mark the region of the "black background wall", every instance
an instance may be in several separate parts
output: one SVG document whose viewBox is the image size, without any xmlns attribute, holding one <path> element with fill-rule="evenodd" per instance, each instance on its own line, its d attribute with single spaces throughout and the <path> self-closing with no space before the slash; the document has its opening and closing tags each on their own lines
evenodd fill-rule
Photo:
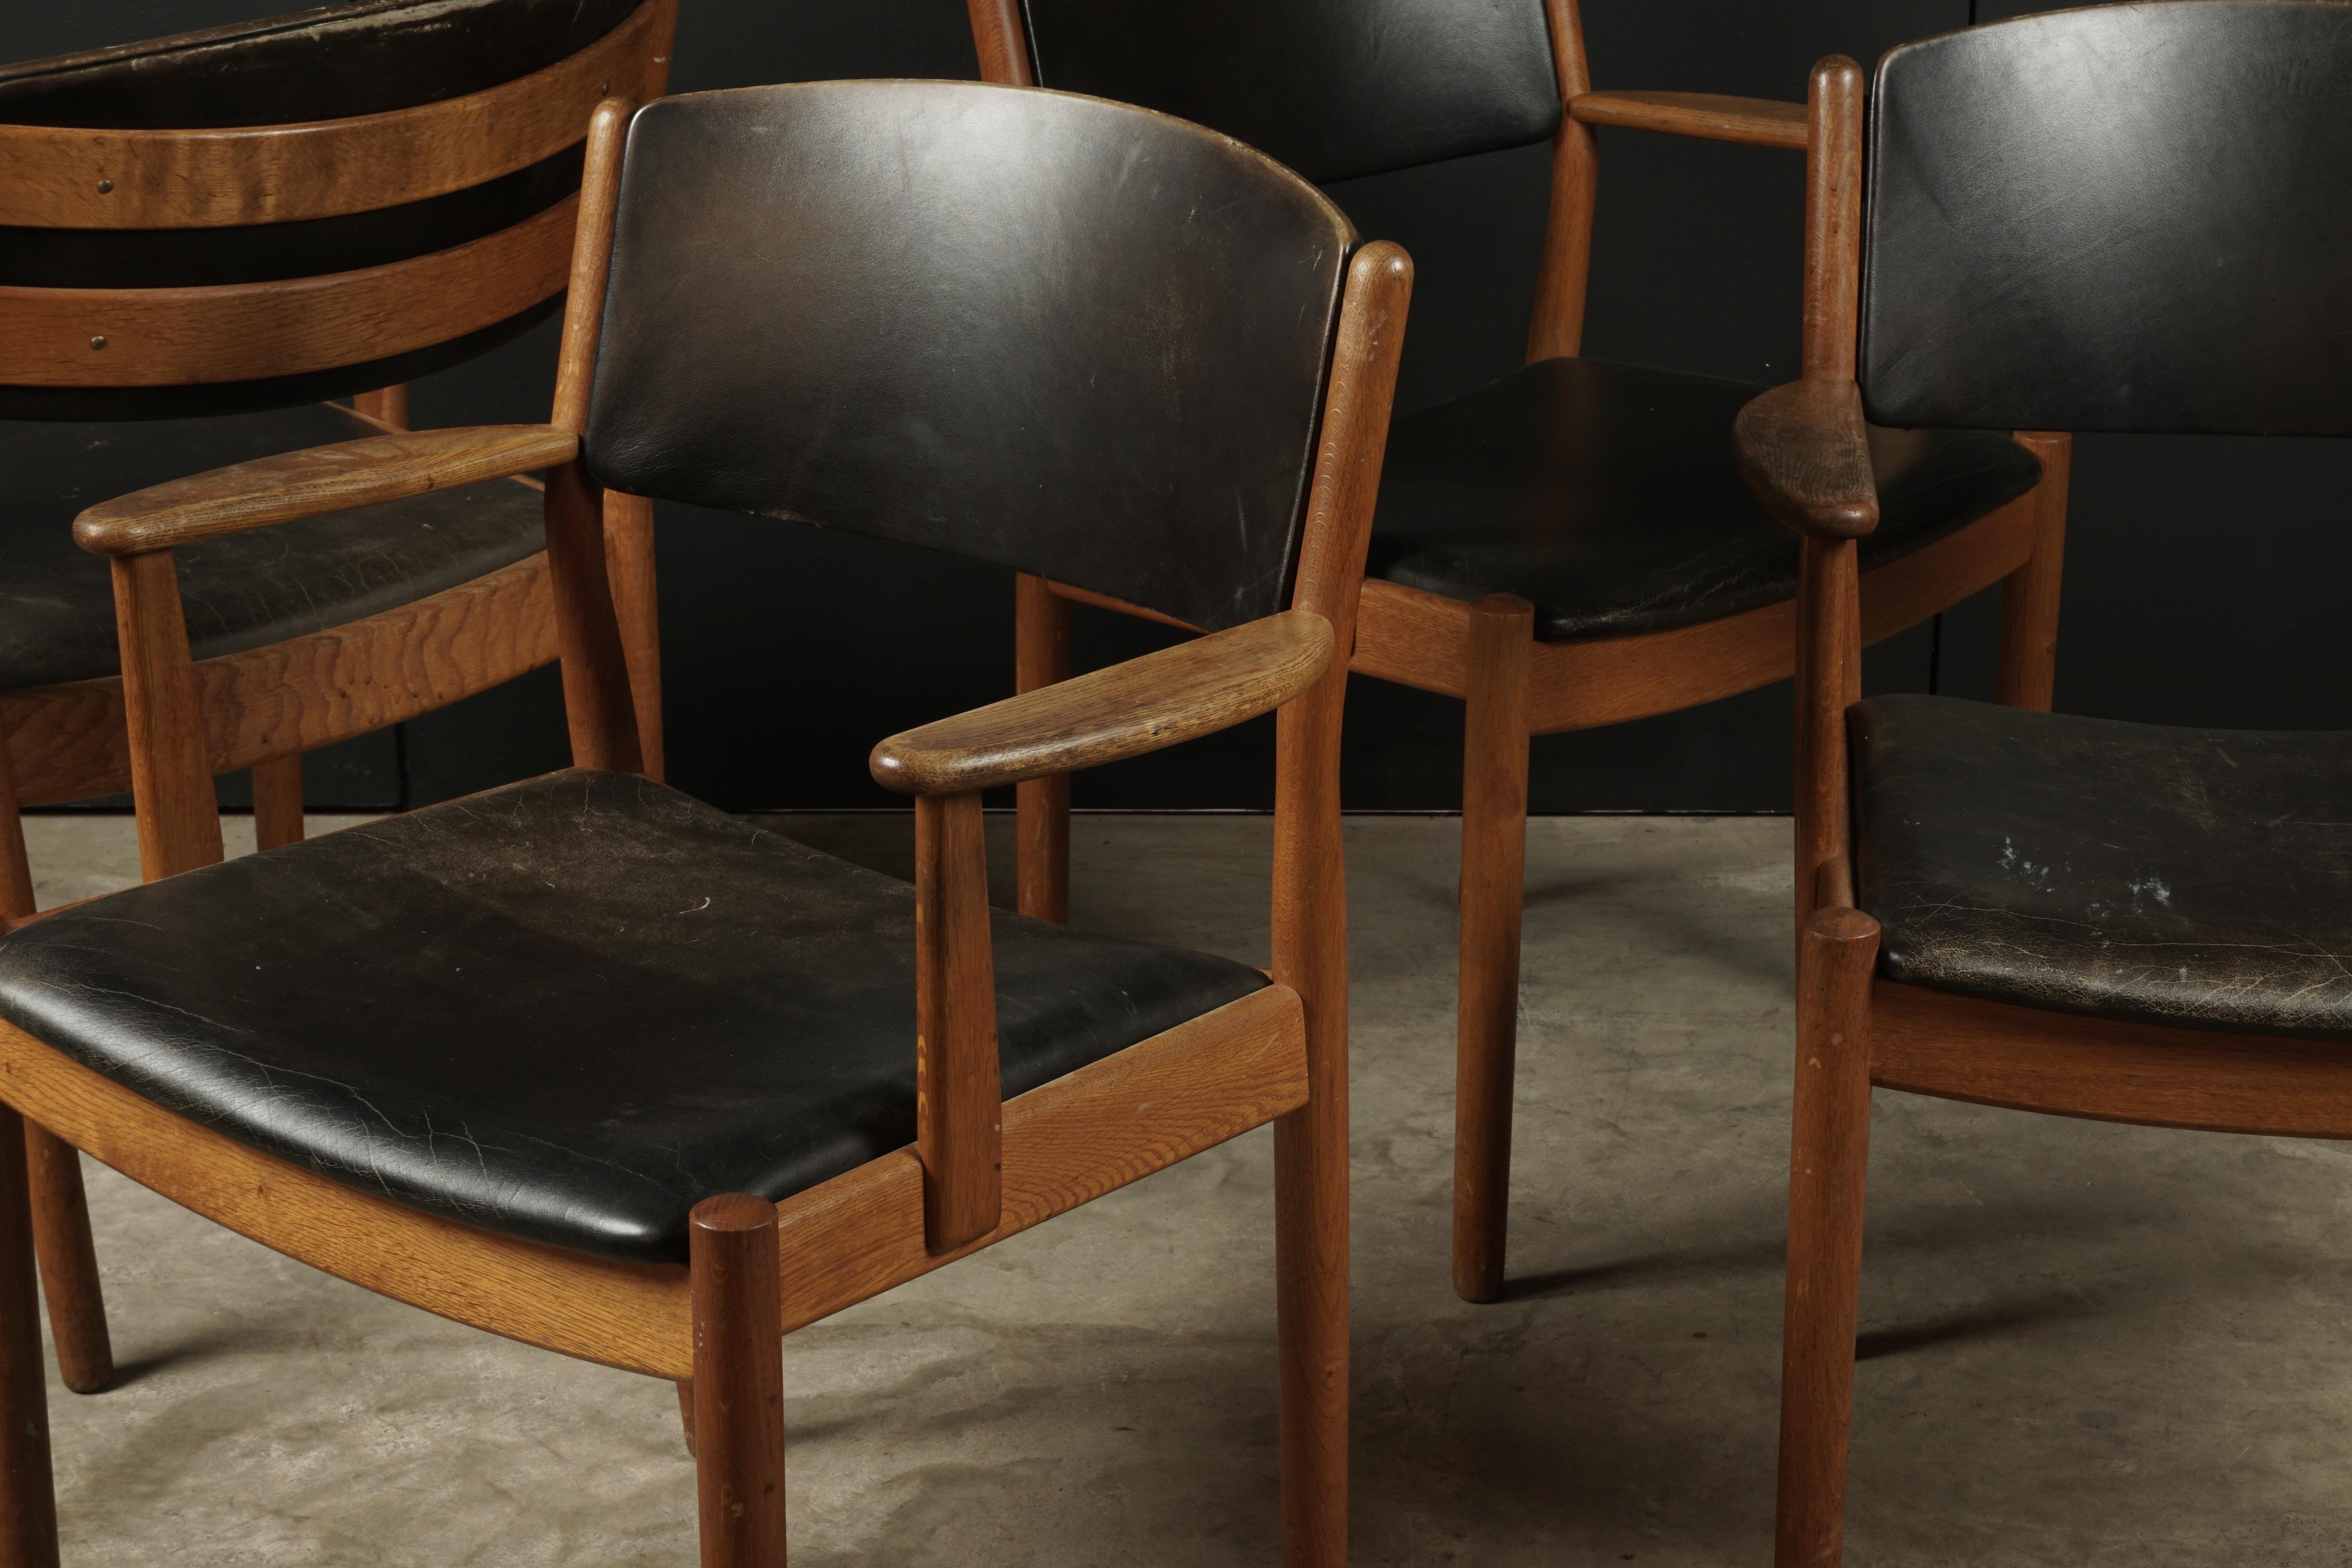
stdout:
<svg viewBox="0 0 2352 1568">
<path fill-rule="evenodd" d="M 665 506 L 658 525 L 671 778 L 732 809 L 865 807 L 898 804 L 866 778 L 866 751 L 889 731 L 1010 692 L 1011 583 L 1003 574 L 835 534 Z M 2352 727 L 2336 586 L 2352 574 L 2342 443 L 2091 437 L 2078 441 L 2058 683 L 2062 709 L 2141 720 L 2277 728 Z M 1801 161 L 1786 153 L 1606 130 L 1587 353 L 1776 383 L 1793 374 L 1801 239 Z M 1536 147 L 1335 187 L 1364 234 L 1402 241 L 1420 265 L 1400 407 L 1418 406 L 1470 389 L 1517 364 L 1545 210 L 1547 148 Z M 1970 23 L 1969 0 L 1583 0 L 1597 85 L 1801 98 L 1810 61 L 1832 51 L 1870 62 L 1893 43 Z M 1531 803 L 1538 811 L 1773 811 L 1788 806 L 1789 695 L 1782 686 L 1677 716 L 1537 742 Z M 962 0 L 685 0 L 673 86 L 687 90 L 827 77 L 975 75 Z M 312 801 L 354 805 L 418 805 L 563 763 L 563 733 L 553 672 L 313 760 Z M 1350 696 L 1347 802 L 1353 810 L 1448 809 L 1459 805 L 1459 704 L 1359 679 Z M 1270 729 L 1264 725 L 1079 778 L 1081 807 L 1263 807 L 1270 798 Z M 1990 696 L 1998 605 L 1990 595 L 1871 651 L 1870 686 Z M 414 389 L 419 423 L 543 418 L 552 376 L 552 329 Z M 1160 634 L 1121 617 L 1081 611 L 1079 658 L 1102 663 L 1155 646 Z M 1979 0 L 1979 20 L 2048 7 Z"/>
</svg>

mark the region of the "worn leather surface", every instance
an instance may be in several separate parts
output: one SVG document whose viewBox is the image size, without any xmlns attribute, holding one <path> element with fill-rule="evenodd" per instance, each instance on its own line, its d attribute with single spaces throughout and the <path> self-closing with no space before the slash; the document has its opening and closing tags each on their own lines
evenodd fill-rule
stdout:
<svg viewBox="0 0 2352 1568">
<path fill-rule="evenodd" d="M 841 862 L 634 775 L 579 772 L 543 778 L 168 879 L 58 914 L 0 941 L 0 1015 L 154 1102 L 353 1187 L 501 1233 L 623 1259 L 682 1258 L 687 1211 L 704 1195 L 742 1191 L 778 1200 L 908 1143 L 915 1134 L 913 896 L 910 885 Z M 1101 938 L 998 912 L 992 918 L 1003 1093 L 1013 1097 L 1260 988 L 1264 975 L 1225 960 Z"/>
<path fill-rule="evenodd" d="M 2036 713 L 1946 698 L 1895 696 L 1863 701 L 1849 716 L 1856 793 L 1859 904 L 1884 925 L 1883 973 L 1897 981 L 2023 1005 L 2162 1025 L 2352 1039 L 2352 733 L 2207 731 Z"/>
<path fill-rule="evenodd" d="M 200 128 L 287 123 L 362 115 L 461 96 L 544 68 L 604 36 L 636 8 L 641 0 L 349 0 L 309 9 L 284 8 L 269 0 L 70 0 L 50 5 L 12 0 L 0 46 L 0 122 L 113 128 Z"/>
<path fill-rule="evenodd" d="M 0 422 L 0 689 L 16 689 L 116 674 L 120 658 L 107 559 L 79 549 L 69 532 L 76 514 L 100 500 L 227 464 L 376 433 L 376 427 L 339 408 L 312 405 L 265 414 L 152 423 L 53 424 Z M 174 554 L 192 646 L 198 658 L 248 649 L 362 617 L 472 580 L 542 548 L 540 492 L 514 480 L 499 480 L 304 520 L 188 546 Z"/>
<path fill-rule="evenodd" d="M 2162 0 L 2029 16 L 1905 45 L 1882 59 L 1873 97 L 1862 380 L 1870 418 L 1893 425 L 2051 429 L 2343 435 L 2352 426 L 2352 121 L 2344 94 L 2352 75 L 2352 8 L 2330 0 Z"/>
<path fill-rule="evenodd" d="M 1025 0 L 1039 84 L 1144 105 L 1214 128 L 1262 150 L 1318 183 L 1535 142 L 1553 133 L 1560 117 L 1560 98 L 1541 0 Z"/>
<path fill-rule="evenodd" d="M 635 493 L 844 529 L 1038 574 L 1216 629 L 1273 613 L 1287 603 L 1328 350 L 1353 229 L 1319 193 L 1261 155 L 1181 121 L 1077 96 L 963 82 L 816 82 L 668 99 L 641 110 L 630 132 L 585 456 L 600 480 Z"/>
<path fill-rule="evenodd" d="M 1377 577 L 1463 600 L 1491 593 L 1516 593 L 1536 605 L 1536 636 L 1548 642 L 1671 628 L 1790 599 L 1797 590 L 1798 541 L 1756 504 L 1734 467 L 1729 435 L 1737 411 L 1764 388 L 1735 381 L 1588 359 L 1555 359 L 1530 365 L 1474 393 L 1396 421 L 1389 444 L 1368 570 Z M 1992 510 L 2039 482 L 2039 463 L 2005 436 L 1983 431 L 1872 431 L 1872 452 L 1881 490 L 1882 523 L 1860 546 L 1865 569 L 1898 558 Z"/>
</svg>

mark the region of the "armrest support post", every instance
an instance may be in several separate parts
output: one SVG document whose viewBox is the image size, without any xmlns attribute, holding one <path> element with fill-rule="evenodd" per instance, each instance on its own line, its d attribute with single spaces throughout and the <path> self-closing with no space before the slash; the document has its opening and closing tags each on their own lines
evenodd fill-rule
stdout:
<svg viewBox="0 0 2352 1568">
<path fill-rule="evenodd" d="M 923 1167 L 927 1245 L 936 1253 L 963 1246 L 995 1229 L 1002 1217 L 1002 1109 L 982 796 L 973 791 L 950 795 L 917 797 L 916 822 L 918 1153 Z"/>
<path fill-rule="evenodd" d="M 114 556 L 110 563 L 121 648 L 124 707 L 143 881 L 152 881 L 223 859 L 223 843 L 213 786 L 206 727 L 177 585 L 175 562 L 168 549 Z"/>
</svg>

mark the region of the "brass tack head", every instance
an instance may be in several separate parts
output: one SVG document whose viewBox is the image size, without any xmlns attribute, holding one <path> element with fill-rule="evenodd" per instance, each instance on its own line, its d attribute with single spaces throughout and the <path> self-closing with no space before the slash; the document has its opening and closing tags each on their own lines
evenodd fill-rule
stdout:
<svg viewBox="0 0 2352 1568">
<path fill-rule="evenodd" d="M 97 188 L 100 194 L 110 194 L 114 187 L 113 183 L 110 179 L 102 178 L 98 184 Z"/>
<path fill-rule="evenodd" d="M 90 340 L 90 347 L 94 350 L 103 350 L 107 345 L 108 341 L 104 335 L 95 335 Z"/>
</svg>

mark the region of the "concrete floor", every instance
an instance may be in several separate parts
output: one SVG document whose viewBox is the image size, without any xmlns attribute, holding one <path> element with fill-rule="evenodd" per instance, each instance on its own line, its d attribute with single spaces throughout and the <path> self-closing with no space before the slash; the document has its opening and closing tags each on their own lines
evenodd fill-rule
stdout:
<svg viewBox="0 0 2352 1568">
<path fill-rule="evenodd" d="M 1467 1307 L 1446 1286 L 1455 844 L 1450 821 L 1388 817 L 1349 823 L 1355 989 L 1356 1563 L 1753 1564 L 1769 1562 L 1790 1006 L 1785 821 L 1613 818 L 1538 821 L 1531 835 L 1512 1293 L 1501 1305 Z M 1848 1561 L 1859 1564 L 2331 1564 L 2352 1563 L 2351 1156 L 2340 1146 L 2065 1122 L 1887 1094 L 1878 1103 Z M 512 1345 L 379 1300 L 265 1252 L 95 1168 L 91 1189 L 123 1383 L 98 1398 L 51 1393 L 67 1560 L 74 1564 L 690 1564 L 693 1483 L 667 1386 Z M 785 1342 L 794 1564 L 1260 1565 L 1276 1560 L 1269 1138 L 1255 1133 Z M 1076 826 L 1076 919 L 1097 928 L 1264 960 L 1266 826 L 1263 819 L 1090 817 Z M 31 825 L 47 900 L 97 890 L 134 866 L 127 823 L 47 818 Z M 904 859 L 891 823 L 803 824 L 874 860 Z"/>
</svg>

